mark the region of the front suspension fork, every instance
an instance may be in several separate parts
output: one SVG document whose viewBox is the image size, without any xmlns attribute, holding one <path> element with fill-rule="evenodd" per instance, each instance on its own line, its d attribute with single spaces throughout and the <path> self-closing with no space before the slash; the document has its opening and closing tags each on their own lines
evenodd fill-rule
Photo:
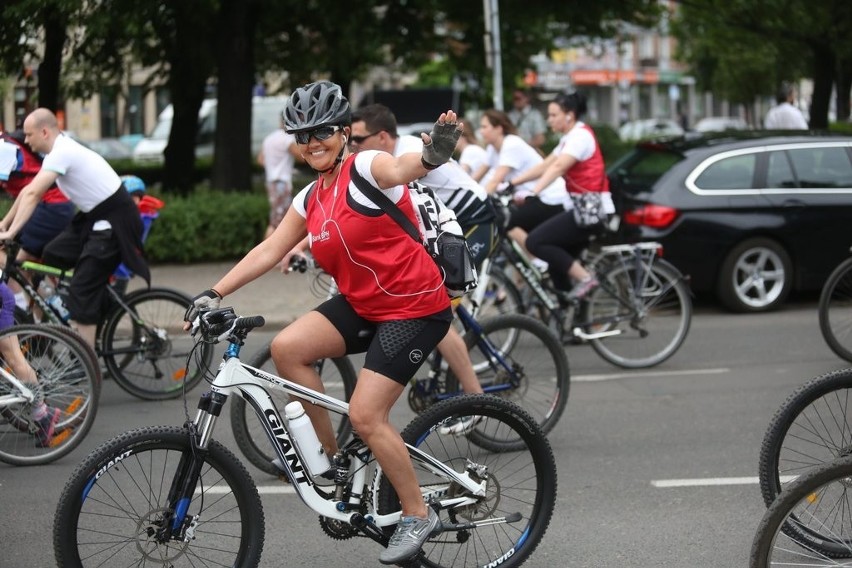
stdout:
<svg viewBox="0 0 852 568">
<path fill-rule="evenodd" d="M 169 506 L 166 521 L 158 532 L 160 541 L 191 539 L 192 535 L 186 530 L 197 522 L 197 518 L 187 518 L 187 513 L 197 486 L 215 423 L 228 396 L 209 391 L 202 394 L 198 407 L 198 412 L 194 421 L 187 424 L 190 440 L 191 448 L 182 455 L 170 487 L 168 495 Z"/>
</svg>

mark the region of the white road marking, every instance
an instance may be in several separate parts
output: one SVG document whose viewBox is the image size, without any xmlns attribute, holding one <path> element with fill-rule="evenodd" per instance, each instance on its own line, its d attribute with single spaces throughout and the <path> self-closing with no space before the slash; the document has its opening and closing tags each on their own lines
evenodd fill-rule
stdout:
<svg viewBox="0 0 852 568">
<path fill-rule="evenodd" d="M 571 376 L 571 382 L 589 382 L 641 377 L 660 377 L 671 376 L 721 374 L 730 372 L 730 368 L 709 368 L 707 369 L 677 370 L 667 371 L 620 372 L 620 373 L 601 374 L 575 375 Z"/>
<path fill-rule="evenodd" d="M 724 478 L 704 478 L 651 480 L 651 486 L 659 488 L 671 488 L 690 487 L 713 486 L 740 485 L 759 484 L 759 477 L 726 477 Z M 794 480 L 797 476 L 781 476 L 781 483 L 787 483 Z"/>
</svg>

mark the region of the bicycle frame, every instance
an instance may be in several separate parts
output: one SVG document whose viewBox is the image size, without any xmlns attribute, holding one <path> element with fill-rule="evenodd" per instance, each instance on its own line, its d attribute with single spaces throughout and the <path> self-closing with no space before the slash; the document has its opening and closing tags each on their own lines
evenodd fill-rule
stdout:
<svg viewBox="0 0 852 568">
<path fill-rule="evenodd" d="M 348 415 L 349 404 L 243 363 L 239 359 L 239 340 L 231 339 L 216 377 L 209 392 L 202 395 L 198 413 L 193 423 L 197 432 L 198 448 L 203 451 L 210 441 L 216 419 L 229 395 L 238 394 L 254 409 L 275 452 L 300 499 L 312 510 L 325 517 L 346 522 L 362 508 L 360 488 L 367 485 L 367 465 L 371 460 L 371 454 L 366 447 L 356 452 L 350 465 L 349 474 L 353 489 L 347 502 L 335 501 L 321 495 L 314 489 L 315 483 L 306 472 L 298 447 L 292 443 L 287 423 L 281 416 L 266 388 L 282 391 L 333 412 Z M 458 473 L 418 448 L 406 444 L 411 459 L 436 474 L 445 477 L 448 483 L 456 483 L 475 496 L 485 496 L 487 481 L 475 482 L 467 472 Z M 185 476 L 184 468 L 179 468 L 173 488 L 180 488 L 179 492 L 170 496 L 170 502 L 176 506 L 175 529 L 179 527 L 193 494 L 198 472 L 191 475 L 183 482 L 177 484 L 177 477 Z M 425 500 L 438 499 L 441 509 L 475 503 L 475 499 L 468 497 L 446 498 L 444 488 L 434 488 L 432 495 L 424 495 Z M 367 503 L 370 524 L 379 527 L 394 525 L 399 522 L 400 512 L 378 516 L 372 503 Z M 376 468 L 373 482 L 379 479 L 380 469 Z"/>
<path fill-rule="evenodd" d="M 38 291 L 35 285 L 21 273 L 23 269 L 44 276 L 52 276 L 57 278 L 61 287 L 73 272 L 30 261 L 23 261 L 19 266 L 14 264 L 10 267 L 7 259 L 7 266 L 2 272 L 3 278 L 15 280 L 48 318 L 50 323 L 61 325 L 69 325 L 66 321 L 62 320 L 56 308 L 47 303 L 46 299 Z M 146 322 L 125 302 L 122 294 L 112 286 L 107 284 L 106 288 L 111 300 L 131 317 L 135 325 L 147 329 Z M 106 355 L 103 351 L 103 342 L 101 336 L 101 321 L 98 325 L 96 352 L 98 356 Z M 133 348 L 112 351 L 107 355 L 115 355 L 125 353 L 135 354 L 139 349 Z"/>
<path fill-rule="evenodd" d="M 32 403 L 35 397 L 32 391 L 22 382 L 0 366 L 0 377 L 13 385 L 18 394 L 9 394 L 0 396 L 0 408 L 18 404 L 25 404 Z"/>
<path fill-rule="evenodd" d="M 501 354 L 499 350 L 485 335 L 482 327 L 469 310 L 460 304 L 456 309 L 456 315 L 462 323 L 467 333 L 474 333 L 477 338 L 477 346 L 485 358 L 488 365 L 494 369 L 502 369 L 508 374 L 509 382 L 504 382 L 494 385 L 482 385 L 483 393 L 492 394 L 516 388 L 521 384 L 516 372 Z M 435 349 L 434 358 L 429 375 L 425 380 L 412 379 L 412 388 L 417 389 L 420 393 L 434 395 L 436 401 L 441 401 L 459 395 L 463 391 L 443 392 L 436 384 L 439 370 L 443 364 L 443 359 L 439 351 Z"/>
</svg>

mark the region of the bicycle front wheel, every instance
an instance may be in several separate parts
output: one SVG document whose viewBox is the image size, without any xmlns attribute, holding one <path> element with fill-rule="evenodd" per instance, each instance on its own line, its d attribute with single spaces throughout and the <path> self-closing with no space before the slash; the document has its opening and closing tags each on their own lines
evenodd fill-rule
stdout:
<svg viewBox="0 0 852 568">
<path fill-rule="evenodd" d="M 852 508 L 852 493 L 850 493 L 849 480 L 852 475 L 852 457 L 848 456 L 825 464 L 803 475 L 789 484 L 768 509 L 759 526 L 752 544 L 750 568 L 768 568 L 773 566 L 796 567 L 808 567 L 849 566 L 848 561 L 840 562 L 835 558 L 852 558 L 852 530 L 849 513 Z"/>
<path fill-rule="evenodd" d="M 32 416 L 32 403 L 0 404 L 0 461 L 15 465 L 34 465 L 52 462 L 67 454 L 79 445 L 88 433 L 95 419 L 101 384 L 101 376 L 93 351 L 78 335 L 69 329 L 51 325 L 24 324 L 4 329 L 0 334 L 0 339 L 14 338 L 29 366 L 34 370 L 45 402 L 50 409 L 60 409 L 59 419 L 54 428 L 54 435 L 45 446 L 37 442 L 37 428 Z M 0 397 L 20 395 L 18 388 L 0 376 Z M 5 355 L 0 354 L 0 364 L 7 373 L 13 371 Z M 22 381 L 28 388 L 33 389 L 35 385 Z"/>
<path fill-rule="evenodd" d="M 263 472 L 276 476 L 280 473 L 271 461 L 277 457 L 270 445 L 264 428 L 253 409 L 241 397 L 231 397 L 230 418 L 235 441 L 247 460 Z M 322 360 L 316 365 L 321 377 L 326 394 L 340 400 L 349 401 L 354 390 L 357 376 L 353 365 L 347 357 Z M 267 344 L 247 361 L 247 365 L 275 374 L 277 373 L 271 358 L 271 344 Z M 352 431 L 351 422 L 347 416 L 330 413 L 332 424 L 337 434 L 338 447 L 342 447 L 350 438 Z M 269 389 L 268 393 L 277 408 L 283 409 L 290 400 L 287 394 L 277 390 Z"/>
<path fill-rule="evenodd" d="M 656 259 L 651 263 L 642 261 L 638 267 L 631 263 L 619 264 L 597 276 L 602 284 L 592 291 L 584 303 L 581 329 L 591 336 L 590 344 L 602 358 L 615 365 L 626 368 L 643 368 L 658 365 L 673 355 L 685 340 L 691 323 L 692 305 L 689 289 L 679 271 L 661 259 Z"/>
<path fill-rule="evenodd" d="M 191 302 L 191 298 L 176 290 L 161 288 L 153 288 L 134 292 L 123 298 L 129 310 L 117 305 L 109 314 L 101 332 L 101 355 L 110 374 L 124 390 L 140 398 L 148 400 L 159 400 L 179 397 L 183 391 L 193 388 L 202 378 L 212 359 L 213 347 L 208 344 L 196 344 L 192 338 L 183 328 L 183 317 Z M 194 348 L 196 353 L 190 362 L 189 357 Z"/>
<path fill-rule="evenodd" d="M 168 497 L 173 484 L 186 466 L 184 459 L 198 453 L 186 429 L 173 427 L 149 427 L 128 432 L 101 445 L 79 465 L 63 489 L 55 516 L 53 538 L 57 565 L 65 567 L 126 566 L 154 565 L 171 567 L 224 566 L 252 567 L 258 565 L 264 538 L 264 518 L 260 498 L 249 474 L 232 453 L 216 441 L 211 441 L 204 456 L 194 497 L 189 504 L 181 502 L 177 508 Z"/>
<path fill-rule="evenodd" d="M 822 290 L 818 307 L 820 330 L 827 344 L 836 355 L 848 361 L 852 361 L 852 257 L 839 265 L 828 278 Z"/>
<path fill-rule="evenodd" d="M 427 540 L 418 558 L 425 567 L 466 567 L 497 566 L 509 568 L 521 565 L 534 551 L 546 532 L 556 503 L 557 473 L 552 451 L 545 437 L 530 416 L 515 404 L 487 395 L 468 395 L 447 400 L 433 406 L 416 418 L 402 433 L 403 439 L 457 472 L 466 472 L 486 485 L 486 494 L 459 505 L 460 499 L 471 496 L 467 491 L 415 457 L 412 459 L 425 501 L 436 504 L 443 525 L 473 524 L 467 528 L 456 531 L 445 531 Z M 387 514 L 400 509 L 397 495 L 384 475 L 378 475 L 374 492 L 378 513 Z M 517 438 L 523 440 L 522 448 L 514 452 L 492 453 L 472 441 L 473 432 L 496 438 Z M 441 427 L 450 420 L 476 418 L 475 428 L 465 435 L 441 434 Z"/>
<path fill-rule="evenodd" d="M 528 316 L 516 314 L 507 314 L 480 321 L 482 333 L 468 332 L 464 338 L 470 357 L 482 387 L 489 393 L 516 403 L 530 414 L 545 434 L 551 431 L 563 413 L 569 396 L 570 382 L 569 362 L 558 337 L 542 323 Z M 481 439 L 493 451 L 501 451 L 516 448 L 520 440 Z M 459 381 L 452 372 L 448 371 L 447 386 L 448 392 L 460 391 Z"/>
<path fill-rule="evenodd" d="M 762 495 L 767 506 L 771 505 L 787 482 L 839 457 L 852 454 L 852 373 L 852 369 L 843 369 L 819 376 L 802 385 L 787 398 L 772 418 L 761 446 L 759 469 L 759 476 Z"/>
</svg>

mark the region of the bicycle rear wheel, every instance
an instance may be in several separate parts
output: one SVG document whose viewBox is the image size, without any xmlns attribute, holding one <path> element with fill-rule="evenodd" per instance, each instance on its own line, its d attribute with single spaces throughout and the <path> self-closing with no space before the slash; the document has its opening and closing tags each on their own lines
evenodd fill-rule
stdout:
<svg viewBox="0 0 852 568">
<path fill-rule="evenodd" d="M 11 327 L 0 332 L 0 338 L 15 337 L 25 358 L 36 374 L 46 404 L 61 411 L 53 436 L 46 448 L 36 446 L 36 424 L 32 420 L 32 403 L 7 404 L 0 408 L 0 461 L 16 465 L 34 465 L 52 462 L 67 454 L 79 445 L 88 433 L 95 419 L 100 391 L 101 377 L 93 351 L 75 332 L 59 326 L 26 324 Z M 19 393 L 17 388 L 0 377 L 0 397 Z M 10 374 L 12 368 L 1 354 L 0 364 Z"/>
<path fill-rule="evenodd" d="M 481 523 L 478 527 L 455 531 L 444 531 L 427 540 L 418 559 L 426 567 L 464 567 L 497 566 L 509 568 L 521 565 L 534 551 L 546 532 L 555 506 L 557 489 L 556 466 L 550 446 L 533 419 L 515 404 L 487 395 L 468 395 L 447 400 L 433 406 L 412 421 L 402 433 L 403 439 L 457 472 L 468 471 L 486 483 L 486 495 L 469 504 L 447 506 L 438 511 L 443 524 Z M 471 496 L 463 488 L 427 467 L 415 457 L 412 461 L 425 500 L 430 504 Z M 473 433 L 464 436 L 444 435 L 439 431 L 448 421 L 471 416 L 479 417 L 474 431 L 495 438 L 516 438 L 524 441 L 517 451 L 506 453 L 492 453 L 473 441 Z M 385 476 L 377 475 L 373 490 L 377 512 L 387 514 L 399 510 L 398 497 Z"/>
<path fill-rule="evenodd" d="M 79 465 L 63 489 L 55 515 L 53 536 L 54 550 L 58 566 L 76 568 L 86 566 L 168 566 L 172 568 L 207 566 L 231 566 L 250 567 L 258 565 L 264 538 L 264 519 L 261 501 L 250 475 L 234 455 L 217 441 L 211 441 L 204 457 L 194 498 L 183 510 L 168 501 L 170 490 L 184 459 L 198 453 L 186 429 L 173 427 L 148 427 L 127 432 L 101 445 Z M 161 536 L 168 526 L 175 530 L 169 538 Z"/>
<path fill-rule="evenodd" d="M 559 338 L 542 323 L 528 316 L 516 314 L 507 314 L 480 321 L 482 335 L 470 331 L 463 337 L 481 385 L 484 389 L 506 387 L 490 393 L 518 404 L 530 414 L 545 434 L 551 431 L 563 413 L 569 396 L 570 382 L 569 362 Z M 505 451 L 522 447 L 523 441 L 480 437 L 479 441 L 492 451 Z M 448 370 L 447 393 L 460 391 L 459 381 L 452 372 Z M 487 344 L 497 350 L 496 358 L 489 357 Z"/>
<path fill-rule="evenodd" d="M 820 330 L 826 342 L 835 354 L 848 361 L 852 361 L 852 257 L 839 265 L 828 278 L 822 290 L 818 307 Z"/>
<path fill-rule="evenodd" d="M 192 337 L 183 330 L 185 312 L 192 300 L 180 291 L 164 288 L 152 288 L 134 292 L 125 297 L 124 301 L 131 311 L 117 305 L 108 315 L 101 332 L 101 355 L 110 374 L 124 390 L 142 399 L 157 400 L 176 398 L 185 390 L 191 389 L 201 380 L 212 359 L 213 347 L 208 344 L 196 345 Z M 195 348 L 193 360 L 187 360 Z"/>
<path fill-rule="evenodd" d="M 230 418 L 235 441 L 247 460 L 263 472 L 276 476 L 281 474 L 271 462 L 277 457 L 270 445 L 265 431 L 254 410 L 241 397 L 231 397 Z M 318 365 L 326 394 L 340 400 L 349 401 L 354 390 L 357 376 L 353 365 L 347 357 L 322 360 Z M 264 370 L 273 374 L 277 373 L 271 358 L 271 344 L 267 344 L 247 361 L 247 365 Z M 342 416 L 335 413 L 330 413 L 333 425 L 337 433 L 337 444 L 341 447 L 350 439 L 352 428 L 348 416 Z M 290 400 L 288 395 L 280 391 L 270 389 L 268 393 L 273 400 L 276 407 L 282 410 Z"/>
<path fill-rule="evenodd" d="M 787 398 L 772 418 L 761 445 L 759 468 L 760 487 L 766 505 L 770 506 L 789 481 L 839 457 L 852 455 L 852 369 L 843 369 L 819 376 L 802 385 Z"/>
<path fill-rule="evenodd" d="M 590 293 L 583 306 L 580 326 L 586 334 L 613 333 L 589 339 L 593 348 L 602 358 L 615 365 L 626 368 L 643 368 L 658 365 L 673 355 L 685 340 L 691 323 L 692 305 L 689 289 L 679 271 L 661 259 L 649 263 L 643 260 L 638 268 L 631 263 L 619 264 L 598 274 L 601 285 Z"/>
<path fill-rule="evenodd" d="M 794 567 L 849 566 L 848 561 L 840 562 L 835 558 L 852 558 L 852 529 L 849 513 L 852 508 L 852 493 L 850 493 L 849 480 L 852 475 L 852 457 L 847 456 L 810 471 L 789 484 L 768 509 L 760 523 L 752 545 L 750 568 L 766 568 L 774 566 Z"/>
</svg>

